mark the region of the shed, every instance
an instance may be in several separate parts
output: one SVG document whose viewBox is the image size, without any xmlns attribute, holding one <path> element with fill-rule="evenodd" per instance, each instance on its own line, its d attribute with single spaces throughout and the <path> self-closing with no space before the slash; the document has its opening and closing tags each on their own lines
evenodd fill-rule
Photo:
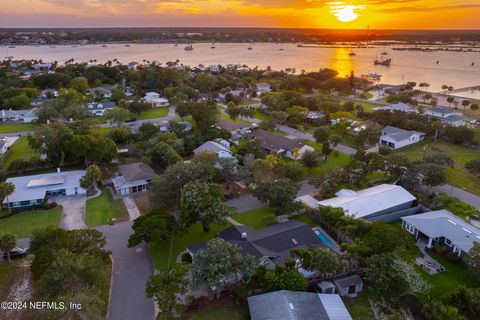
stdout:
<svg viewBox="0 0 480 320">
<path fill-rule="evenodd" d="M 350 276 L 337 279 L 333 281 L 339 295 L 343 297 L 356 297 L 358 293 L 362 292 L 363 290 L 363 281 L 360 276 L 356 275 L 352 275 L 354 276 Z"/>
<path fill-rule="evenodd" d="M 335 294 L 336 287 L 335 286 L 331 281 L 321 281 L 321 282 L 317 284 L 317 286 L 321 293 L 326 294 Z"/>
</svg>

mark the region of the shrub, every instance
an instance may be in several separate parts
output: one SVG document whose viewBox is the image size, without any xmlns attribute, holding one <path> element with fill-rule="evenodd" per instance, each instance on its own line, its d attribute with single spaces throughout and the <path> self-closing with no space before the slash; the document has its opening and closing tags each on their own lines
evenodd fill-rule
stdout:
<svg viewBox="0 0 480 320">
<path fill-rule="evenodd" d="M 455 262 L 455 263 L 460 261 L 460 259 L 456 253 L 452 252 L 448 252 L 446 256 L 447 260 L 452 261 L 450 262 Z"/>
<path fill-rule="evenodd" d="M 379 149 L 379 154 L 384 155 L 388 155 L 392 153 L 393 152 L 391 148 L 384 146 L 380 146 Z"/>
<path fill-rule="evenodd" d="M 446 247 L 442 245 L 436 244 L 434 248 L 434 249 L 437 254 L 444 255 L 448 251 L 447 247 Z"/>
<path fill-rule="evenodd" d="M 191 255 L 187 252 L 185 252 L 181 255 L 181 259 L 182 263 L 188 263 L 188 264 L 192 263 L 192 259 Z"/>
<path fill-rule="evenodd" d="M 262 218 L 262 222 L 266 225 L 271 225 L 276 224 L 276 215 L 272 213 L 268 213 Z"/>
</svg>

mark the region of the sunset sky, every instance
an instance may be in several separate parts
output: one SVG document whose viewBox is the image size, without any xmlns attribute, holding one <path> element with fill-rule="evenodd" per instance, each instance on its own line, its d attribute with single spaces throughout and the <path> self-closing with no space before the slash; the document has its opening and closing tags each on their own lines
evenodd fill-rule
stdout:
<svg viewBox="0 0 480 320">
<path fill-rule="evenodd" d="M 0 27 L 136 27 L 160 27 L 164 26 L 187 27 L 288 27 L 311 28 L 364 28 L 368 25 L 373 29 L 480 29 L 480 0 L 343 0 L 176 0 L 1 0 L 0 13 Z"/>
</svg>

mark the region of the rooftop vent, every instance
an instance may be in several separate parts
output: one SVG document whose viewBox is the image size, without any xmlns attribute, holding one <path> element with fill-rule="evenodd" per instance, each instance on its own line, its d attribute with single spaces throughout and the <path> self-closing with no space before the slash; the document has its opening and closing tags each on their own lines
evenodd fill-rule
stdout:
<svg viewBox="0 0 480 320">
<path fill-rule="evenodd" d="M 247 239 L 247 232 L 242 232 L 241 235 L 242 240 L 243 239 Z"/>
<path fill-rule="evenodd" d="M 292 237 L 292 241 L 296 246 L 298 244 L 297 240 L 293 238 Z"/>
<path fill-rule="evenodd" d="M 289 306 L 291 310 L 294 310 L 294 307 L 292 303 L 289 303 Z"/>
</svg>

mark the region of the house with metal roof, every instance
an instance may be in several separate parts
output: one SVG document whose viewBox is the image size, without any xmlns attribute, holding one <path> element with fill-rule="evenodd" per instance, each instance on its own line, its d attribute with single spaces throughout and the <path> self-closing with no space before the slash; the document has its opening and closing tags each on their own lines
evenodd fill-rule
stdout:
<svg viewBox="0 0 480 320">
<path fill-rule="evenodd" d="M 416 207 L 416 197 L 411 194 L 401 186 L 388 184 L 383 184 L 358 191 L 347 189 L 343 189 L 336 193 L 336 197 L 318 202 L 318 207 L 329 207 L 342 208 L 346 214 L 358 218 L 362 218 L 368 220 L 376 220 L 383 216 L 387 216 L 400 211 L 411 208 Z"/>
<path fill-rule="evenodd" d="M 293 155 L 293 150 L 297 149 L 300 157 L 307 151 L 315 151 L 315 149 L 304 142 L 300 140 L 295 140 L 282 136 L 264 130 L 258 129 L 253 130 L 253 135 L 256 139 L 260 141 L 261 146 L 266 152 L 271 153 L 273 152 L 291 159 L 296 159 Z"/>
<path fill-rule="evenodd" d="M 350 297 L 356 297 L 359 293 L 363 291 L 363 281 L 361 277 L 357 275 L 350 276 L 339 278 L 332 281 L 336 289 L 336 291 L 340 296 L 345 297 L 343 296 Z"/>
<path fill-rule="evenodd" d="M 270 292 L 253 296 L 247 297 L 251 320 L 344 320 L 353 320 L 339 295 L 333 294 L 322 294 L 310 292 L 280 290 L 278 291 Z"/>
<path fill-rule="evenodd" d="M 400 128 L 389 126 L 387 126 L 382 129 L 381 134 L 379 139 L 379 143 L 381 146 L 385 146 L 389 147 L 393 149 L 397 149 L 413 144 L 423 141 L 425 137 L 425 133 L 414 131 L 405 130 Z"/>
<path fill-rule="evenodd" d="M 33 207 L 42 205 L 46 199 L 50 197 L 62 196 L 79 195 L 86 194 L 86 190 L 80 186 L 80 178 L 85 175 L 85 171 L 81 170 L 60 172 L 60 169 L 55 173 L 50 173 L 9 178 L 6 181 L 15 185 L 15 191 L 9 196 L 4 199 L 3 204 L 5 206 L 16 209 L 27 209 Z"/>
<path fill-rule="evenodd" d="M 20 110 L 11 110 L 13 109 L 6 110 L 4 109 L 0 110 L 0 122 L 20 122 L 29 123 L 34 121 L 38 119 L 37 112 L 38 108 L 32 108 L 34 109 Z"/>
<path fill-rule="evenodd" d="M 444 210 L 433 211 L 411 216 L 402 217 L 402 227 L 414 236 L 416 240 L 424 241 L 427 248 L 431 248 L 436 244 L 444 245 L 459 256 L 463 258 L 473 246 L 474 241 L 480 243 L 480 230 L 449 211 L 444 209 Z"/>
<path fill-rule="evenodd" d="M 132 163 L 118 166 L 118 171 L 112 180 L 116 195 L 121 196 L 127 196 L 133 193 L 141 192 L 147 190 L 151 181 L 156 175 L 155 171 L 147 164 L 143 162 L 135 162 L 137 163 Z"/>
<path fill-rule="evenodd" d="M 410 113 L 410 112 L 414 113 L 418 113 L 418 112 L 414 107 L 413 109 L 410 105 L 400 102 L 399 103 L 387 105 L 388 106 L 382 106 L 373 108 L 373 110 L 378 111 L 384 110 L 389 111 L 398 111 Z"/>
<path fill-rule="evenodd" d="M 219 233 L 219 237 L 230 243 L 238 246 L 245 254 L 249 254 L 258 258 L 261 264 L 273 269 L 276 263 L 284 267 L 285 260 L 291 259 L 290 250 L 294 248 L 299 248 L 306 247 L 310 245 L 316 245 L 329 249 L 307 224 L 294 220 L 289 221 L 280 223 L 258 229 L 256 229 L 246 226 L 240 226 L 234 225 Z M 194 257 L 196 252 L 207 247 L 207 243 L 200 243 L 187 248 L 188 252 Z"/>
</svg>

